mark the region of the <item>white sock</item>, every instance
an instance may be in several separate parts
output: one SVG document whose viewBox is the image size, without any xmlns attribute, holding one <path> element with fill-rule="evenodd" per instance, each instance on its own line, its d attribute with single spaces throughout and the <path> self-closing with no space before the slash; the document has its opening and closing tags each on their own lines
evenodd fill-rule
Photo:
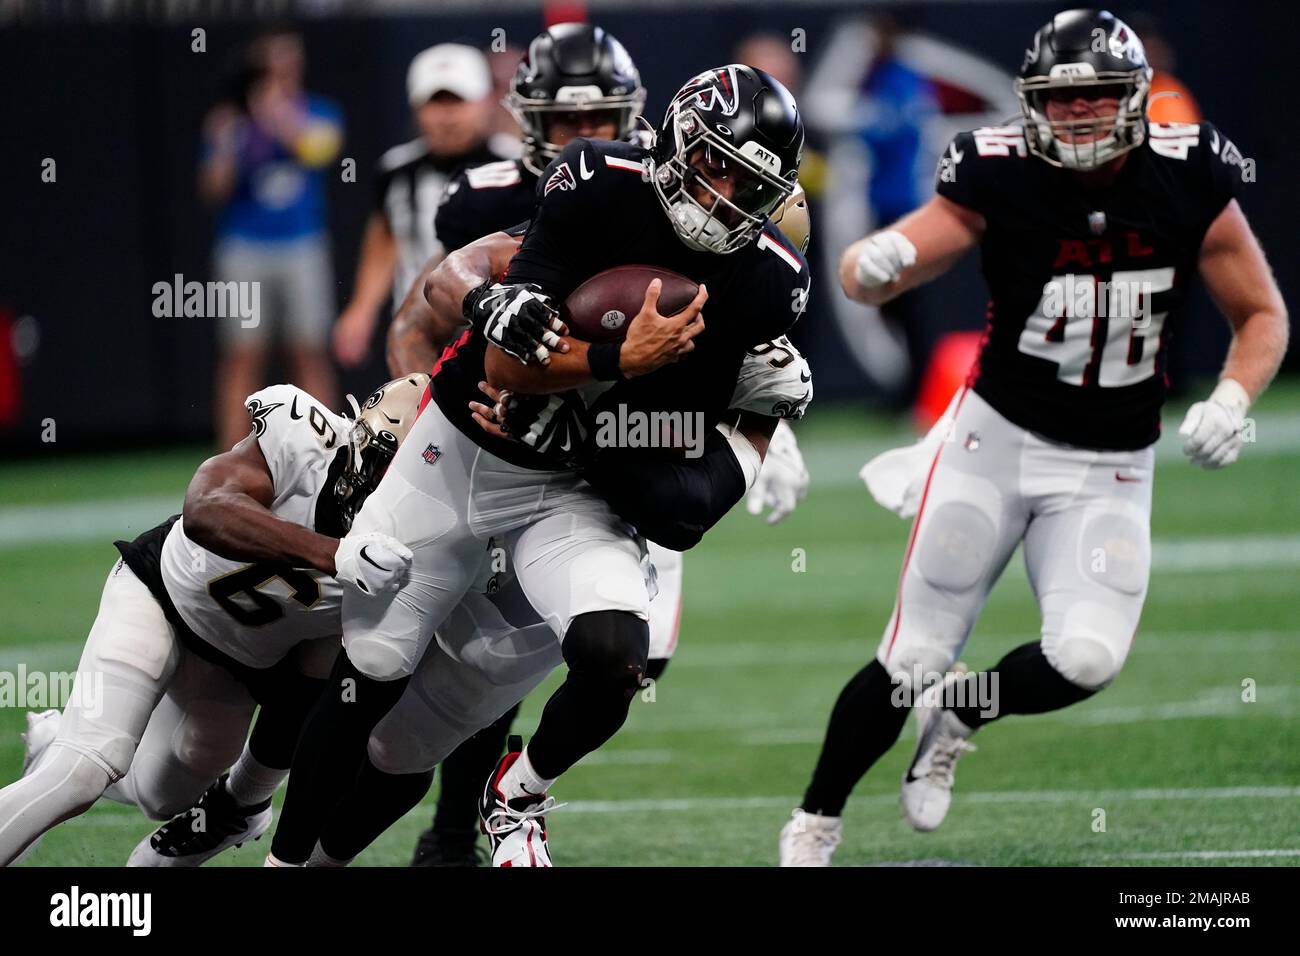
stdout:
<svg viewBox="0 0 1300 956">
<path fill-rule="evenodd" d="M 501 791 L 507 800 L 544 794 L 555 782 L 554 778 L 550 779 L 539 777 L 529 759 L 526 748 L 506 772 L 500 784 Z"/>
<path fill-rule="evenodd" d="M 277 859 L 272 853 L 268 853 L 263 865 L 264 867 L 281 868 L 298 868 L 306 866 L 306 864 L 297 864 L 284 862 Z"/>
<path fill-rule="evenodd" d="M 232 768 L 226 783 L 226 790 L 239 806 L 252 806 L 263 802 L 271 797 L 279 786 L 287 777 L 290 771 L 266 767 L 254 758 L 246 744 L 236 763 Z"/>
</svg>

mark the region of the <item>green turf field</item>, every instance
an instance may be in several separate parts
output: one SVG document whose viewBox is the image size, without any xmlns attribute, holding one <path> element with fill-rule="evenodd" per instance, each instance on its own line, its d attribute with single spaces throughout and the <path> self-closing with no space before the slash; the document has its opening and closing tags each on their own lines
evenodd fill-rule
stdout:
<svg viewBox="0 0 1300 956">
<path fill-rule="evenodd" d="M 913 731 L 862 781 L 846 813 L 846 839 L 836 858 L 841 865 L 928 860 L 990 865 L 1300 864 L 1300 494 L 1300 387 L 1278 388 L 1257 409 L 1257 443 L 1226 473 L 1204 473 L 1171 456 L 1173 442 L 1163 442 L 1155 494 L 1156 565 L 1141 631 L 1125 671 L 1112 688 L 1077 707 L 1040 718 L 1007 718 L 981 732 L 961 765 L 953 808 L 941 831 L 913 834 L 898 814 L 897 789 Z M 858 466 L 899 432 L 852 409 L 815 408 L 799 432 L 814 482 L 808 499 L 790 519 L 772 528 L 738 510 L 688 556 L 680 651 L 649 701 L 637 700 L 623 732 L 561 780 L 553 794 L 570 805 L 548 818 L 556 865 L 770 865 L 776 860 L 776 834 L 805 786 L 832 702 L 845 680 L 869 658 L 888 616 L 908 525 L 877 508 L 855 477 Z M 114 554 L 109 541 L 141 531 L 173 510 L 201 450 L 0 465 L 0 671 L 73 669 Z M 27 865 L 120 864 L 152 825 L 133 809 L 105 802 L 49 834 Z M 1036 611 L 1017 558 L 990 601 L 963 658 L 975 669 L 1037 633 Z M 432 804 L 431 797 L 360 858 L 367 865 L 404 865 Z M 22 711 L 0 707 L 0 780 L 10 781 L 20 770 Z M 259 865 L 269 840 L 220 857 L 213 865 Z M 528 700 L 518 729 L 532 729 L 545 694 Z M 794 549 L 804 549 L 806 571 L 792 570 Z M 1182 409 L 1169 410 L 1165 432 L 1176 430 Z M 1246 680 L 1255 682 L 1255 702 L 1241 700 Z M 1098 809 L 1105 811 L 1105 832 L 1094 832 Z"/>
</svg>

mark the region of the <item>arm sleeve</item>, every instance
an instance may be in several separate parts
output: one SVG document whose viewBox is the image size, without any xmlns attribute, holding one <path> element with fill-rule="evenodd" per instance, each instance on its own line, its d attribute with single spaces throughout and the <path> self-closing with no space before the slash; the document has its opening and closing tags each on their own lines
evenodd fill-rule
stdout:
<svg viewBox="0 0 1300 956">
<path fill-rule="evenodd" d="M 694 547 L 702 538 L 745 494 L 752 480 L 733 449 L 732 440 L 715 428 L 706 437 L 702 455 L 695 459 L 651 459 L 641 455 L 602 455 L 583 475 L 617 514 L 648 539 L 671 550 L 684 551 Z M 756 475 L 756 467 L 749 463 Z"/>
</svg>

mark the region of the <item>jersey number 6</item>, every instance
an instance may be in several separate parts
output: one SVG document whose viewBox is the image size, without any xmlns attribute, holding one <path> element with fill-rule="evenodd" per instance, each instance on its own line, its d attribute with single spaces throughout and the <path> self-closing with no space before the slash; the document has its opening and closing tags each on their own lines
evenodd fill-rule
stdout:
<svg viewBox="0 0 1300 956">
<path fill-rule="evenodd" d="M 320 599 L 319 583 L 306 571 L 275 563 L 260 563 L 246 566 L 211 581 L 208 586 L 209 595 L 240 624 L 249 627 L 264 626 L 284 616 L 284 608 L 272 597 L 258 590 L 271 581 L 277 579 L 292 590 L 292 600 L 308 609 Z"/>
</svg>

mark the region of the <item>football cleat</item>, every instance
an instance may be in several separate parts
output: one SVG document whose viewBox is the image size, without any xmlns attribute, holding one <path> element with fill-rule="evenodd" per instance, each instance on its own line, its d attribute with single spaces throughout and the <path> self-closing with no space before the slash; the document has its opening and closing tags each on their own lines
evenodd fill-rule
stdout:
<svg viewBox="0 0 1300 956">
<path fill-rule="evenodd" d="M 903 814 L 914 829 L 923 832 L 933 831 L 943 822 L 951 802 L 956 763 L 962 754 L 978 749 L 967 740 L 972 731 L 963 725 L 953 713 L 941 706 L 944 690 L 965 675 L 965 666 L 959 664 L 943 681 L 926 690 L 916 707 L 918 739 L 915 757 L 902 779 L 901 800 Z"/>
<path fill-rule="evenodd" d="M 796 808 L 780 833 L 779 850 L 780 854 L 779 865 L 783 867 L 830 867 L 833 853 L 841 842 L 843 829 L 842 818 L 809 813 L 800 808 Z"/>
<path fill-rule="evenodd" d="M 544 815 L 559 805 L 545 793 L 507 800 L 500 788 L 500 781 L 522 753 L 522 737 L 511 735 L 507 745 L 507 751 L 486 783 L 480 805 L 480 829 L 488 837 L 491 851 L 491 865 L 495 867 L 549 867 L 553 866 L 549 853 Z"/>
<path fill-rule="evenodd" d="M 271 798 L 252 806 L 239 806 L 226 790 L 227 773 L 208 788 L 194 807 L 176 816 L 138 844 L 130 856 L 127 865 L 133 867 L 197 867 L 229 848 L 241 846 L 246 841 L 259 839 L 270 826 L 272 818 Z"/>
<path fill-rule="evenodd" d="M 466 833 L 451 833 L 435 831 L 431 828 L 421 833 L 410 867 L 478 867 L 484 864 L 484 852 L 477 842 L 477 836 L 472 830 Z"/>
</svg>

